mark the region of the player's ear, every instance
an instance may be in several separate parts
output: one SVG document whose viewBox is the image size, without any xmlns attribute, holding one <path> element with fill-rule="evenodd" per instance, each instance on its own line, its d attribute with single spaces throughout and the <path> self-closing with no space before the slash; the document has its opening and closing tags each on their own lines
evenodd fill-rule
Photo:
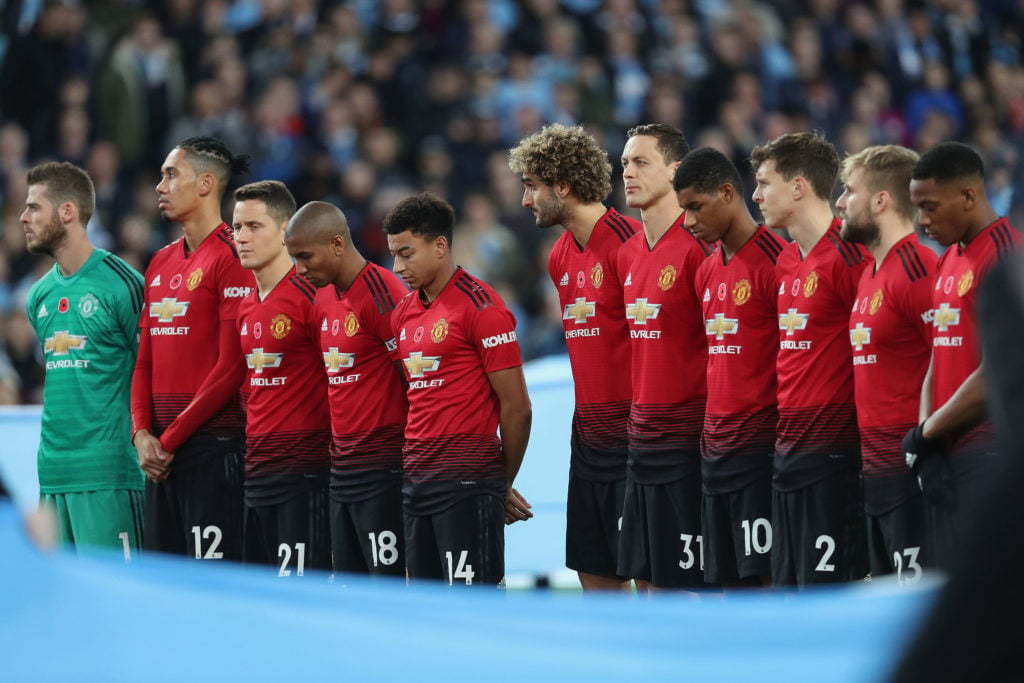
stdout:
<svg viewBox="0 0 1024 683">
<path fill-rule="evenodd" d="M 891 196 L 888 191 L 883 190 L 876 193 L 873 199 L 873 208 L 874 212 L 880 214 L 891 204 Z"/>
<path fill-rule="evenodd" d="M 343 235 L 334 235 L 331 239 L 331 245 L 335 256 L 340 256 L 344 252 L 345 248 L 345 241 Z"/>
<path fill-rule="evenodd" d="M 77 206 L 72 202 L 69 201 L 62 203 L 58 210 L 58 215 L 63 223 L 70 223 L 75 221 L 79 214 Z"/>
<path fill-rule="evenodd" d="M 807 194 L 810 188 L 805 178 L 799 176 L 795 176 L 792 182 L 792 193 L 793 199 L 801 199 Z"/>
<path fill-rule="evenodd" d="M 729 183 L 724 183 L 719 189 L 719 194 L 724 204 L 728 204 L 732 202 L 736 195 L 736 189 Z"/>
<path fill-rule="evenodd" d="M 961 191 L 961 197 L 963 204 L 964 211 L 971 211 L 976 206 L 978 199 L 978 193 L 976 188 L 972 185 L 969 185 Z"/>
<path fill-rule="evenodd" d="M 570 190 L 570 186 L 569 183 L 563 180 L 555 181 L 554 187 L 553 185 L 556 194 L 559 198 L 564 200 L 569 194 Z"/>
<path fill-rule="evenodd" d="M 212 173 L 201 173 L 197 179 L 197 187 L 201 196 L 205 196 L 214 190 L 216 186 L 216 181 Z"/>
<path fill-rule="evenodd" d="M 286 234 L 289 221 L 285 219 L 285 222 L 281 225 L 280 232 L 280 242 L 283 247 L 286 243 L 285 238 L 286 238 Z"/>
<path fill-rule="evenodd" d="M 437 236 L 434 241 L 435 252 L 438 258 L 444 257 L 448 253 L 450 246 L 447 238 L 443 236 Z"/>
</svg>

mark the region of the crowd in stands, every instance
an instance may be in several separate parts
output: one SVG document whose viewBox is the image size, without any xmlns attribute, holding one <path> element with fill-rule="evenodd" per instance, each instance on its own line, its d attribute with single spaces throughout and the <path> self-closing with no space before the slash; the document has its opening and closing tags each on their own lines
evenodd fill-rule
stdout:
<svg viewBox="0 0 1024 683">
<path fill-rule="evenodd" d="M 0 404 L 41 401 L 39 348 L 24 313 L 24 296 L 53 261 L 27 254 L 19 216 L 25 205 L 25 169 L 45 159 L 68 160 L 86 168 L 96 184 L 98 208 L 89 226 L 91 239 L 143 271 L 153 253 L 179 235 L 159 218 L 154 191 L 164 153 L 189 135 L 211 135 L 252 156 L 252 175 L 237 182 L 276 178 L 286 183 L 298 201 L 329 200 L 344 210 L 363 253 L 380 264 L 390 264 L 381 218 L 400 198 L 421 190 L 433 191 L 455 205 L 459 221 L 453 245 L 459 263 L 496 287 L 519 319 L 523 355 L 530 358 L 564 350 L 559 309 L 544 263 L 555 233 L 536 229 L 532 214 L 521 207 L 522 183 L 508 168 L 507 150 L 547 122 L 584 123 L 617 162 L 628 127 L 659 121 L 683 128 L 693 147 L 715 146 L 748 173 L 750 149 L 785 132 L 820 129 L 844 154 L 891 142 L 922 151 L 945 139 L 972 144 L 986 160 L 988 191 L 996 210 L 1023 225 L 1024 123 L 1024 5 L 1013 0 L 773 0 L 349 0 L 89 0 L 0 0 L 0 216 Z M 617 171 L 615 189 L 607 201 L 627 214 Z"/>
</svg>

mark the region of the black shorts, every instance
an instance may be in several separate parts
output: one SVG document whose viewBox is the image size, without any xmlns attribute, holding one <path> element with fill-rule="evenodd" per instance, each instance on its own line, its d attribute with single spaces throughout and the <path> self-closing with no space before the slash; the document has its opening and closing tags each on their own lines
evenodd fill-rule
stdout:
<svg viewBox="0 0 1024 683">
<path fill-rule="evenodd" d="M 925 512 L 932 565 L 947 572 L 952 570 L 972 532 L 970 525 L 972 516 L 971 511 L 982 502 L 993 484 L 990 480 L 993 471 L 1000 471 L 991 455 L 958 455 L 952 461 L 948 455 L 932 456 L 924 462 L 918 473 L 925 499 Z M 927 473 L 923 465 L 930 465 L 937 474 L 932 474 L 930 479 L 921 480 Z M 935 481 L 942 481 L 938 487 Z"/>
<path fill-rule="evenodd" d="M 620 578 L 617 574 L 618 549 L 625 487 L 625 479 L 609 482 L 595 482 L 581 479 L 570 472 L 568 487 L 566 537 L 566 567 L 577 571 L 600 576 Z"/>
<path fill-rule="evenodd" d="M 405 576 L 405 566 L 406 562 L 402 505 L 402 481 L 397 479 L 393 485 L 370 498 L 354 502 L 330 501 L 331 543 L 335 571 L 378 575 Z"/>
<path fill-rule="evenodd" d="M 739 581 L 747 578 L 769 577 L 771 570 L 770 554 L 773 538 L 771 519 L 771 506 L 772 494 L 770 477 L 766 477 L 736 491 L 720 494 L 704 494 L 702 509 L 702 532 L 705 550 L 705 562 L 704 577 L 707 582 L 716 584 Z"/>
<path fill-rule="evenodd" d="M 928 547 L 925 500 L 919 495 L 911 498 L 890 511 L 880 515 L 867 515 L 868 547 L 871 573 L 873 577 L 895 573 L 899 584 L 906 585 L 917 583 L 921 577 L 923 568 L 930 566 L 930 556 Z"/>
<path fill-rule="evenodd" d="M 143 546 L 145 550 L 172 553 L 200 559 L 224 559 L 238 561 L 242 559 L 243 521 L 244 439 L 221 440 L 210 439 L 200 444 L 183 446 L 175 456 L 185 453 L 188 467 L 176 467 L 172 460 L 169 477 L 162 483 L 146 482 Z"/>
<path fill-rule="evenodd" d="M 302 490 L 283 502 L 269 505 L 246 506 L 243 560 L 247 563 L 276 565 L 280 577 L 302 576 L 310 569 L 330 571 L 331 567 L 328 496 L 326 484 Z"/>
<path fill-rule="evenodd" d="M 431 515 L 405 515 L 405 527 L 408 575 L 410 579 L 435 579 L 444 581 L 451 585 L 504 586 L 504 500 L 491 495 L 483 494 L 463 499 L 444 511 Z"/>
<path fill-rule="evenodd" d="M 618 574 L 628 578 L 646 581 L 659 588 L 686 588 L 703 586 L 704 557 L 700 515 L 701 505 L 701 478 L 698 472 L 672 483 L 653 485 L 638 484 L 629 477 L 626 482 L 619 550 Z"/>
<path fill-rule="evenodd" d="M 772 500 L 773 540 L 771 552 L 772 582 L 777 586 L 831 583 L 864 579 L 867 573 L 866 529 L 860 472 L 850 469 L 832 473 L 804 488 L 783 492 L 773 489 Z"/>
</svg>

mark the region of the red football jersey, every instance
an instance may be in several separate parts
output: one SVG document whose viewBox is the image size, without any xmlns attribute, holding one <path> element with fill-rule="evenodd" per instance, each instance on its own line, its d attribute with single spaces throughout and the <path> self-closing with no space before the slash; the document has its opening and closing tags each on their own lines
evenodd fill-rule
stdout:
<svg viewBox="0 0 1024 683">
<path fill-rule="evenodd" d="M 564 232 L 551 250 L 548 263 L 549 273 L 558 291 L 566 342 L 575 385 L 575 407 L 572 426 L 572 468 L 575 474 L 592 481 L 613 481 L 624 477 L 628 449 L 627 426 L 631 400 L 631 382 L 628 323 L 625 317 L 621 279 L 618 270 L 618 252 L 623 243 L 642 228 L 640 223 L 610 208 L 595 226 L 586 246 L 582 248 L 570 232 Z"/>
<path fill-rule="evenodd" d="M 932 409 L 936 409 L 946 403 L 965 380 L 981 364 L 981 342 L 978 334 L 976 312 L 978 286 L 993 266 L 1015 249 L 1020 240 L 1019 233 L 1011 227 L 1005 218 L 1000 218 L 977 235 L 966 247 L 952 246 L 939 258 L 933 293 L 932 384 Z M 985 419 L 951 438 L 950 451 L 954 456 L 990 451 L 992 447 L 993 431 L 989 419 Z"/>
<path fill-rule="evenodd" d="M 371 497 L 401 474 L 402 450 L 407 409 L 406 389 L 396 366 L 397 348 L 391 325 L 391 311 L 409 291 L 394 274 L 377 265 L 368 263 L 346 291 L 341 294 L 331 285 L 317 291 L 316 314 L 320 321 L 319 344 L 328 379 L 331 422 L 331 495 L 340 502 L 353 502 Z"/>
<path fill-rule="evenodd" d="M 854 388 L 848 322 L 860 275 L 873 260 L 861 246 L 844 242 L 840 237 L 840 220 L 836 219 L 804 260 L 796 242 L 789 244 L 777 262 L 779 348 L 777 364 L 779 423 L 776 444 L 774 486 L 783 492 L 807 486 L 837 468 L 859 466 L 860 450 L 853 394 Z"/>
<path fill-rule="evenodd" d="M 629 467 L 636 481 L 643 484 L 669 483 L 700 468 L 699 448 L 706 398 L 706 374 L 707 348 L 700 302 L 693 288 L 697 267 L 714 249 L 697 239 L 682 227 L 684 213 L 653 247 L 649 248 L 643 230 L 629 239 L 619 252 L 619 272 L 624 274 L 625 316 L 629 323 L 632 358 L 632 403 L 628 426 L 629 444 Z"/>
<path fill-rule="evenodd" d="M 189 404 L 217 361 L 220 322 L 236 320 L 239 301 L 256 290 L 252 273 L 241 267 L 228 225 L 222 224 L 191 253 L 187 252 L 183 237 L 155 253 L 146 271 L 145 302 L 140 319 L 140 335 L 148 337 L 148 343 L 139 346 L 149 350 L 151 371 L 152 422 L 143 418 L 134 421 L 137 427 L 149 426 L 155 435 L 161 435 Z M 199 432 L 241 432 L 244 425 L 244 413 L 236 397 L 200 428 Z"/>
<path fill-rule="evenodd" d="M 270 498 L 292 492 L 307 476 L 326 475 L 329 468 L 329 441 L 330 417 L 323 357 L 319 347 L 320 321 L 314 308 L 316 289 L 292 270 L 261 302 L 257 291 L 242 301 L 237 322 L 247 369 L 245 382 L 247 419 L 245 471 L 246 499 L 271 504 Z"/>
<path fill-rule="evenodd" d="M 778 416 L 776 403 L 777 301 L 776 263 L 786 243 L 762 225 L 726 264 L 722 250 L 710 255 L 699 267 L 695 281 L 696 291 L 701 297 L 708 348 L 707 378 L 708 396 L 701 441 L 703 486 L 708 493 L 719 494 L 738 490 L 765 476 L 770 476 Z"/>
<path fill-rule="evenodd" d="M 849 336 L 852 349 L 857 417 L 860 433 L 867 513 L 878 515 L 888 512 L 921 491 L 906 465 L 901 446 L 904 435 L 918 423 L 921 387 L 930 357 L 930 332 L 932 288 L 937 257 L 932 250 L 920 244 L 915 235 L 909 235 L 894 245 L 877 268 L 869 267 L 862 273 L 850 318 Z"/>
<path fill-rule="evenodd" d="M 392 314 L 392 328 L 408 380 L 409 409 L 403 453 L 403 469 L 406 512 L 421 515 L 439 513 L 464 497 L 488 493 L 504 499 L 506 492 L 505 462 L 497 434 L 501 406 L 489 382 L 488 374 L 522 365 L 513 316 L 496 291 L 459 267 L 436 299 L 425 305 L 418 292 L 413 292 L 400 302 Z"/>
</svg>

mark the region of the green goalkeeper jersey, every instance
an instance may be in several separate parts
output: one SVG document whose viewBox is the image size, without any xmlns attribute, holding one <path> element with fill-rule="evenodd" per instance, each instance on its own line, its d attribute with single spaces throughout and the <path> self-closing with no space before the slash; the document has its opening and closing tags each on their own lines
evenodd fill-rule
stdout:
<svg viewBox="0 0 1024 683">
<path fill-rule="evenodd" d="M 118 257 L 96 248 L 82 267 L 70 277 L 63 276 L 56 265 L 32 287 L 27 300 L 27 315 L 42 345 L 46 374 L 40 445 L 38 453 L 38 473 L 41 494 L 143 488 L 143 478 L 131 440 L 130 389 L 138 341 L 138 320 L 143 301 L 143 277 Z"/>
</svg>

